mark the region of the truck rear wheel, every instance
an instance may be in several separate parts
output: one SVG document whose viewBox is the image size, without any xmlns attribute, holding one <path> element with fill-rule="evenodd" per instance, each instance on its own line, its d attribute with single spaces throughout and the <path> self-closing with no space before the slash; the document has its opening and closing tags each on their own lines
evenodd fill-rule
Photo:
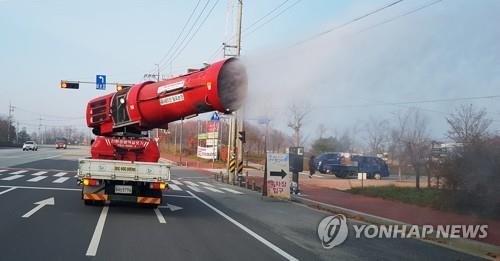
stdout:
<svg viewBox="0 0 500 261">
<path fill-rule="evenodd" d="M 338 178 L 345 178 L 348 174 L 348 172 L 346 171 L 341 171 L 337 173 L 335 173 L 335 176 Z"/>
</svg>

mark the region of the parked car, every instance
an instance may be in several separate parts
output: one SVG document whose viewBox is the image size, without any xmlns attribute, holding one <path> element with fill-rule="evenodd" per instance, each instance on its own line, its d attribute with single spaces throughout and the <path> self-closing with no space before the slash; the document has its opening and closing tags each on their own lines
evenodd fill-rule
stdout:
<svg viewBox="0 0 500 261">
<path fill-rule="evenodd" d="M 367 173 L 367 178 L 382 179 L 380 178 L 389 176 L 389 170 L 387 165 L 384 160 L 378 157 L 357 155 L 353 155 L 349 153 L 324 153 L 317 156 L 319 157 L 317 168 L 321 173 L 331 173 L 340 178 L 344 178 L 357 175 L 357 173 Z"/>
<path fill-rule="evenodd" d="M 29 151 L 27 150 L 37 151 L 38 149 L 38 144 L 37 146 L 36 142 L 32 141 L 26 141 L 25 143 L 24 141 L 23 148 L 22 146 L 24 152 L 25 151 Z"/>
</svg>

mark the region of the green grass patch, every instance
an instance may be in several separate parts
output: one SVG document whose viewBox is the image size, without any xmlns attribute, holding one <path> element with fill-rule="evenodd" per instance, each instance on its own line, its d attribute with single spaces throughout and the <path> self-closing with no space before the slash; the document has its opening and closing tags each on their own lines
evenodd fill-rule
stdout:
<svg viewBox="0 0 500 261">
<path fill-rule="evenodd" d="M 392 185 L 387 186 L 379 186 L 377 187 L 373 186 L 361 188 L 359 187 L 348 190 L 350 193 L 374 197 L 379 197 L 384 199 L 388 199 L 416 205 L 429 207 L 440 208 L 439 199 L 441 195 L 442 191 L 437 189 L 429 188 L 422 188 L 419 190 L 415 188 L 407 187 L 399 187 Z"/>
</svg>

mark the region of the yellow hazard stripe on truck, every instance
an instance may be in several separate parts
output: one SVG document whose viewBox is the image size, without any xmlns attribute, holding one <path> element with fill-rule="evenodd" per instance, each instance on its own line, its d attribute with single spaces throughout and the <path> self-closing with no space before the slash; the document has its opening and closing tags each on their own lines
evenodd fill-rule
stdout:
<svg viewBox="0 0 500 261">
<path fill-rule="evenodd" d="M 160 204 L 161 202 L 161 198 L 147 197 L 137 197 L 137 203 L 150 204 Z"/>
<path fill-rule="evenodd" d="M 85 200 L 89 200 L 106 201 L 108 199 L 108 195 L 104 194 L 83 194 L 83 199 Z"/>
</svg>

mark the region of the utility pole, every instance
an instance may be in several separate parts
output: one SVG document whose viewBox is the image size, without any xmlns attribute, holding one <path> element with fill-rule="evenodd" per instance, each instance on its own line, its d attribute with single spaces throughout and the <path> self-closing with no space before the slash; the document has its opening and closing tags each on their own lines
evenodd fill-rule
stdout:
<svg viewBox="0 0 500 261">
<path fill-rule="evenodd" d="M 235 138 L 236 154 L 237 152 L 236 159 L 236 168 L 235 172 L 238 177 L 243 174 L 243 153 L 244 145 L 242 141 L 238 138 L 238 134 L 244 132 L 244 110 L 242 107 L 237 113 L 235 119 L 236 123 L 235 132 Z M 241 32 L 242 22 L 243 0 L 238 0 L 238 6 L 237 29 L 237 43 L 236 54 L 238 58 L 241 54 Z"/>
<path fill-rule="evenodd" d="M 184 118 L 181 119 L 180 128 L 180 142 L 179 140 L 180 149 L 179 160 L 182 167 L 182 151 L 183 139 L 182 141 L 183 137 L 183 120 Z"/>
<path fill-rule="evenodd" d="M 8 123 L 7 138 L 7 142 L 10 142 L 10 136 L 12 120 L 12 114 L 14 111 L 14 105 L 13 107 L 11 103 L 9 100 L 9 104 L 8 119 Z"/>
<path fill-rule="evenodd" d="M 16 144 L 19 144 L 19 131 L 20 133 L 19 126 L 19 121 L 17 121 L 16 124 Z"/>
<path fill-rule="evenodd" d="M 241 143 L 238 143 L 237 135 L 238 131 L 238 125 L 242 130 L 242 124 L 238 122 L 238 113 L 233 111 L 232 115 L 230 129 L 229 133 L 228 150 L 228 155 L 227 170 L 229 178 L 229 183 L 234 183 L 235 177 L 238 172 L 240 162 L 242 162 L 242 148 Z M 230 56 L 234 56 L 226 52 L 226 48 L 236 48 L 236 56 L 240 56 L 241 52 L 241 30 L 242 18 L 243 0 L 238 0 L 238 8 L 236 40 L 236 45 L 229 45 L 226 43 L 223 44 L 225 57 Z M 234 171 L 231 171 L 231 161 L 234 161 Z"/>
<path fill-rule="evenodd" d="M 40 114 L 39 121 L 38 130 L 38 134 L 39 138 L 38 143 L 43 144 L 43 139 L 41 133 L 41 125 L 42 125 L 41 123 L 42 119 Z"/>
</svg>

